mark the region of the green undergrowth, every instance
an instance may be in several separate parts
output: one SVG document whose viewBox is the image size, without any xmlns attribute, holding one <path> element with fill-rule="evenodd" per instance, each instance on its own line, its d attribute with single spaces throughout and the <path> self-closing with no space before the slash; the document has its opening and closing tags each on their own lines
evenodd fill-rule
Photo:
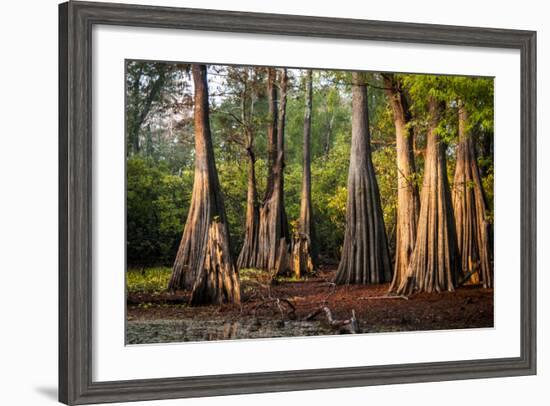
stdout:
<svg viewBox="0 0 550 406">
<path fill-rule="evenodd" d="M 126 274 L 126 284 L 128 293 L 146 293 L 157 294 L 166 291 L 172 270 L 170 267 L 152 267 L 154 268 L 133 269 L 129 269 Z"/>
<path fill-rule="evenodd" d="M 171 274 L 173 268 L 167 267 L 153 267 L 151 268 L 130 268 L 126 274 L 126 284 L 128 293 L 139 293 L 158 294 L 166 291 Z M 271 276 L 266 270 L 247 268 L 249 269 L 240 269 L 239 274 L 240 280 L 242 285 L 252 288 L 259 286 L 267 286 L 271 284 Z M 274 283 L 285 283 L 303 281 L 302 279 L 298 279 L 294 276 L 277 276 Z"/>
<path fill-rule="evenodd" d="M 264 284 L 271 284 L 271 277 L 270 273 L 265 270 L 259 269 L 247 268 L 249 269 L 242 269 L 239 271 L 240 281 L 243 283 L 252 282 L 258 282 Z M 296 276 L 292 274 L 293 275 L 279 275 L 275 277 L 274 282 L 279 283 L 299 282 L 305 279 L 296 278 Z"/>
</svg>

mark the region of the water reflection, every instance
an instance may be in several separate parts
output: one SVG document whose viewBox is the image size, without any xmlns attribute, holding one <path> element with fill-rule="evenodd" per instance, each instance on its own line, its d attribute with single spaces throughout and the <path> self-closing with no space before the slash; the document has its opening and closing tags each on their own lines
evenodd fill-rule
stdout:
<svg viewBox="0 0 550 406">
<path fill-rule="evenodd" d="M 207 341 L 239 339 L 305 336 L 334 334 L 335 333 L 318 321 L 295 321 L 287 320 L 283 322 L 279 320 L 246 319 L 226 321 L 222 320 L 212 320 L 208 321 L 188 319 L 175 320 L 129 321 L 127 325 L 127 344 L 159 343 L 168 342 L 201 341 Z"/>
</svg>

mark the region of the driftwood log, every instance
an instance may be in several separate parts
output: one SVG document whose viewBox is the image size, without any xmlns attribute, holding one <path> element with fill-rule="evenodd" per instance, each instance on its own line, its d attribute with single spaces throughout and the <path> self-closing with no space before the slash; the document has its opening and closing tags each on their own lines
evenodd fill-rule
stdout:
<svg viewBox="0 0 550 406">
<path fill-rule="evenodd" d="M 310 321 L 314 319 L 319 315 L 323 313 L 325 314 L 329 325 L 332 329 L 338 330 L 342 334 L 348 333 L 355 334 L 360 333 L 359 323 L 356 317 L 354 310 L 352 308 L 352 318 L 343 320 L 338 320 L 333 318 L 332 313 L 328 306 L 324 305 L 307 316 L 303 321 Z"/>
</svg>

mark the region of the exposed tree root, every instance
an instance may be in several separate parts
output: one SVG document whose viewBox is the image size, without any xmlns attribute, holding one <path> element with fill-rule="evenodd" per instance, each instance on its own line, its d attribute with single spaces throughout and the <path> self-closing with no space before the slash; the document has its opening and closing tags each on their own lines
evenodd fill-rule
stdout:
<svg viewBox="0 0 550 406">
<path fill-rule="evenodd" d="M 230 256 L 229 239 L 225 226 L 218 222 L 213 222 L 210 228 L 206 250 L 206 254 L 203 265 L 200 269 L 193 287 L 190 303 L 193 305 L 210 304 L 235 303 L 240 303 L 240 287 L 237 272 Z"/>
</svg>

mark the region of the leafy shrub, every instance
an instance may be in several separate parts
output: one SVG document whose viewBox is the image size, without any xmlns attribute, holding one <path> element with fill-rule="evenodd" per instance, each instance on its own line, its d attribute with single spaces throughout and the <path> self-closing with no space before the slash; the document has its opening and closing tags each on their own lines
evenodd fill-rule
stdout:
<svg viewBox="0 0 550 406">
<path fill-rule="evenodd" d="M 127 261 L 129 265 L 144 265 L 148 266 L 156 264 L 171 265 L 175 256 L 183 228 L 192 190 L 193 176 L 193 171 L 183 171 L 181 175 L 172 175 L 162 162 L 155 162 L 150 159 L 139 156 L 134 156 L 127 159 Z"/>
</svg>

